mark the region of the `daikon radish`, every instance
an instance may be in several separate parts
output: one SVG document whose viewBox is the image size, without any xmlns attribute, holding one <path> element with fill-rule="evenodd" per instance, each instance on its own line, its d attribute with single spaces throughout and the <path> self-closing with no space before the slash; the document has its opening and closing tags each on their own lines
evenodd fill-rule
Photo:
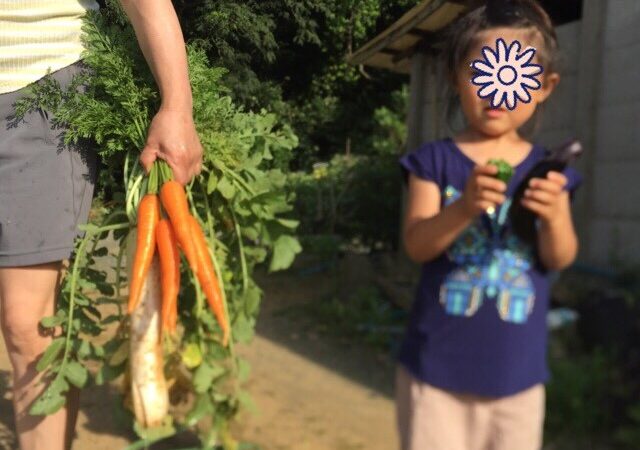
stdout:
<svg viewBox="0 0 640 450">
<path fill-rule="evenodd" d="M 142 289 L 140 300 L 130 317 L 130 360 L 131 391 L 135 416 L 138 423 L 145 427 L 152 427 L 160 425 L 167 414 L 169 405 L 168 389 L 163 369 L 163 357 L 160 322 L 161 318 L 161 288 L 159 259 L 155 254 Z M 128 241 L 128 248 L 129 262 L 133 261 L 136 243 L 135 232 L 131 232 Z"/>
</svg>

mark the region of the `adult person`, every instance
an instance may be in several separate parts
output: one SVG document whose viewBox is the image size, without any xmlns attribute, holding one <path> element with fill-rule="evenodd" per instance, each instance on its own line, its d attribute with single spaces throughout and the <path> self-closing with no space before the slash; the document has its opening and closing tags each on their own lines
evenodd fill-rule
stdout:
<svg viewBox="0 0 640 450">
<path fill-rule="evenodd" d="M 17 436 L 22 450 L 54 450 L 70 448 L 77 418 L 79 391 L 70 391 L 66 407 L 48 417 L 34 417 L 28 413 L 31 404 L 44 387 L 35 368 L 38 359 L 53 338 L 39 329 L 40 318 L 54 314 L 55 301 L 60 282 L 62 262 L 70 257 L 79 225 L 87 220 L 96 176 L 94 148 L 81 157 L 73 148 L 65 148 L 58 131 L 53 132 L 48 111 L 32 112 L 18 123 L 13 118 L 15 101 L 25 94 L 25 88 L 45 76 L 48 70 L 64 87 L 81 68 L 81 23 L 87 11 L 100 8 L 94 0 L 0 0 L 0 314 L 2 330 L 13 371 L 13 401 Z M 121 0 L 122 5 L 134 28 L 141 48 L 157 82 L 162 99 L 161 106 L 149 128 L 146 145 L 141 154 L 141 161 L 147 172 L 156 158 L 165 159 L 172 168 L 176 179 L 184 185 L 201 170 L 202 148 L 193 123 L 192 102 L 184 40 L 176 14 L 170 0 Z"/>
</svg>

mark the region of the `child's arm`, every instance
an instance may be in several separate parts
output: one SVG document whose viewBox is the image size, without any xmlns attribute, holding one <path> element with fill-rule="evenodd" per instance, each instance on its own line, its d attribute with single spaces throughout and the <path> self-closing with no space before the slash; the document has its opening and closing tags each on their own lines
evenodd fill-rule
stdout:
<svg viewBox="0 0 640 450">
<path fill-rule="evenodd" d="M 549 172 L 547 179 L 533 179 L 522 201 L 523 205 L 538 215 L 540 219 L 540 226 L 538 232 L 538 250 L 541 261 L 548 270 L 561 270 L 567 267 L 575 260 L 578 250 L 578 242 L 571 215 L 570 200 L 569 193 L 563 189 L 567 183 L 567 179 L 563 174 L 556 172 Z"/>
<path fill-rule="evenodd" d="M 489 208 L 502 204 L 505 200 L 506 184 L 494 177 L 498 169 L 494 166 L 477 166 L 468 181 L 463 196 L 458 200 L 440 211 L 441 197 L 440 190 L 436 183 L 424 180 L 412 174 L 409 181 L 408 201 L 403 235 L 405 247 L 408 255 L 414 262 L 421 263 L 433 260 L 442 254 L 454 241 L 473 221 L 476 217 L 482 214 Z"/>
</svg>

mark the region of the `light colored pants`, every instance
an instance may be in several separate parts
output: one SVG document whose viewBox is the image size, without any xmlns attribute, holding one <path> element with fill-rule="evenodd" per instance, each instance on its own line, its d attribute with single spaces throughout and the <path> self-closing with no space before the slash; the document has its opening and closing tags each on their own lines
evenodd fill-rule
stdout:
<svg viewBox="0 0 640 450">
<path fill-rule="evenodd" d="M 402 450 L 540 450 L 542 442 L 545 402 L 545 390 L 542 383 L 512 396 L 497 398 L 491 398 L 458 394 L 436 388 L 417 380 L 403 368 L 399 367 L 397 372 L 396 389 L 396 401 L 398 425 Z"/>
</svg>

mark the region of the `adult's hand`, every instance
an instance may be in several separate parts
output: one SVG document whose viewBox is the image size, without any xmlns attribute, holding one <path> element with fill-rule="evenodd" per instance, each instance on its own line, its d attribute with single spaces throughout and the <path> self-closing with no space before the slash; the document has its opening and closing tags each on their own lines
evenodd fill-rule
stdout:
<svg viewBox="0 0 640 450">
<path fill-rule="evenodd" d="M 152 121 L 148 133 L 146 145 L 140 159 L 147 172 L 158 157 L 167 161 L 173 171 L 175 180 L 185 185 L 200 171 L 203 151 L 192 119 L 192 94 L 189 80 L 184 38 L 171 0 L 121 0 L 122 5 L 133 26 L 141 49 L 157 82 L 162 100 L 162 106 Z"/>
<path fill-rule="evenodd" d="M 146 145 L 142 152 L 140 159 L 146 171 L 149 172 L 153 163 L 159 158 L 166 161 L 173 170 L 175 180 L 184 185 L 190 182 L 192 178 L 201 172 L 203 149 L 196 131 L 192 116 L 191 111 L 176 110 L 161 108 L 153 119 L 149 129 Z"/>
</svg>

